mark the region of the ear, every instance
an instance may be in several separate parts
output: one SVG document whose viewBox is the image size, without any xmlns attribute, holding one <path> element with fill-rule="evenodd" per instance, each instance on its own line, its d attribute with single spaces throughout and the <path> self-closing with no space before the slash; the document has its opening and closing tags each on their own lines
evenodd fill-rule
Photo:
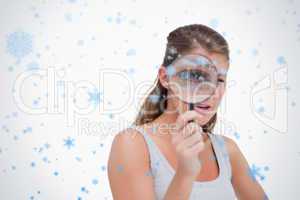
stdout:
<svg viewBox="0 0 300 200">
<path fill-rule="evenodd" d="M 169 86 L 168 82 L 168 79 L 167 70 L 165 66 L 161 65 L 159 68 L 158 75 L 159 80 L 162 86 L 166 88 L 167 90 Z"/>
</svg>

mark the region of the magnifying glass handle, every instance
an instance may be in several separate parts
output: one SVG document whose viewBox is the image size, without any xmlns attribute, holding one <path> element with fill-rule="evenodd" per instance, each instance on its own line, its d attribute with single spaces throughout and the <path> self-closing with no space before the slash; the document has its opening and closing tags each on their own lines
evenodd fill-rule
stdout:
<svg viewBox="0 0 300 200">
<path fill-rule="evenodd" d="M 194 104 L 193 103 L 189 103 L 189 110 L 193 110 L 194 108 Z"/>
<path fill-rule="evenodd" d="M 189 110 L 193 110 L 194 108 L 194 104 L 193 103 L 189 103 Z M 189 120 L 188 123 L 195 121 L 193 120 Z"/>
</svg>

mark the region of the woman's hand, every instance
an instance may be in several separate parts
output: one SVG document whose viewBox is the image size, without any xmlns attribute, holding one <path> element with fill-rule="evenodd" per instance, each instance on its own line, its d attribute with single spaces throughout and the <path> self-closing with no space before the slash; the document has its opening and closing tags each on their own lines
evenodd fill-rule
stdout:
<svg viewBox="0 0 300 200">
<path fill-rule="evenodd" d="M 196 178 L 201 169 L 201 161 L 199 157 L 199 153 L 204 149 L 204 144 L 202 134 L 202 129 L 200 125 L 196 122 L 192 122 L 188 123 L 188 121 L 199 118 L 199 114 L 195 111 L 188 111 L 179 115 L 176 122 L 176 128 L 172 132 L 172 143 L 176 150 L 176 154 L 178 165 L 175 173 L 180 173 L 181 175 L 190 177 L 194 179 Z"/>
</svg>

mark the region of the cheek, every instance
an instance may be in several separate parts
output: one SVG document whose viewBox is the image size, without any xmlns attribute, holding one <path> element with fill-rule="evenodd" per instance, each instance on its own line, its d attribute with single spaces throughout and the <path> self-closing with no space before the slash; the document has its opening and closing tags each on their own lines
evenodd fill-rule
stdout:
<svg viewBox="0 0 300 200">
<path fill-rule="evenodd" d="M 222 98 L 225 91 L 225 84 L 222 84 L 218 86 L 216 90 L 215 96 L 215 100 L 219 102 L 220 102 Z"/>
<path fill-rule="evenodd" d="M 223 84 L 219 86 L 219 94 L 220 98 L 222 98 L 225 91 L 225 84 Z"/>
</svg>

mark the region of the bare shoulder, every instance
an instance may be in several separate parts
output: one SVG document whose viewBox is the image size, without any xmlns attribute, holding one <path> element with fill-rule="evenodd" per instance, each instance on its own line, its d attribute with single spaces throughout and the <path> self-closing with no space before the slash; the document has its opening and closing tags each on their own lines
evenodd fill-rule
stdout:
<svg viewBox="0 0 300 200">
<path fill-rule="evenodd" d="M 240 150 L 237 144 L 234 140 L 234 139 L 231 138 L 227 136 L 223 135 L 222 136 L 223 140 L 224 138 L 225 145 L 229 155 L 231 156 L 229 157 L 236 156 L 240 151 Z"/>
<path fill-rule="evenodd" d="M 253 175 L 250 168 L 249 169 L 249 164 L 246 158 L 240 149 L 235 141 L 231 138 L 226 136 L 222 136 L 224 139 L 225 143 L 229 156 L 231 164 L 232 173 L 232 177 L 231 181 L 235 191 L 236 196 L 240 199 L 266 199 L 266 196 L 264 191 L 262 187 Z"/>
<path fill-rule="evenodd" d="M 133 128 L 130 128 L 130 127 L 123 130 L 116 134 L 113 140 L 113 144 L 116 143 L 120 143 L 118 142 L 124 143 L 139 144 L 143 139 L 143 137 L 139 131 Z"/>
<path fill-rule="evenodd" d="M 239 148 L 236 142 L 231 138 L 227 136 L 223 135 L 221 136 L 224 138 L 225 144 L 227 148 L 227 149 L 229 152 L 230 153 L 236 152 L 238 149 Z"/>
<path fill-rule="evenodd" d="M 227 136 L 222 135 L 222 138 L 223 136 L 225 142 L 224 142 L 226 147 L 231 164 L 232 169 L 234 175 L 236 172 L 241 173 L 242 171 L 242 167 L 244 172 L 248 167 L 249 169 L 248 163 L 244 155 L 236 142 L 231 138 Z"/>
<path fill-rule="evenodd" d="M 115 135 L 114 139 L 113 139 L 110 151 L 109 160 L 109 164 L 115 163 L 125 163 L 129 165 L 133 165 L 131 167 L 137 166 L 142 164 L 145 163 L 149 162 L 149 159 L 147 147 L 142 135 L 142 134 L 138 132 L 138 130 L 131 128 L 126 128 Z"/>
<path fill-rule="evenodd" d="M 148 152 L 146 144 L 143 138 L 143 135 L 136 130 L 132 128 L 128 128 L 116 134 L 114 138 L 112 143 L 107 166 L 109 183 L 112 191 L 113 199 L 117 200 L 126 199 L 130 199 L 134 200 L 138 199 L 153 200 L 154 198 L 153 180 L 151 176 L 149 176 L 150 165 Z M 143 187 L 141 188 L 141 184 Z"/>
</svg>

